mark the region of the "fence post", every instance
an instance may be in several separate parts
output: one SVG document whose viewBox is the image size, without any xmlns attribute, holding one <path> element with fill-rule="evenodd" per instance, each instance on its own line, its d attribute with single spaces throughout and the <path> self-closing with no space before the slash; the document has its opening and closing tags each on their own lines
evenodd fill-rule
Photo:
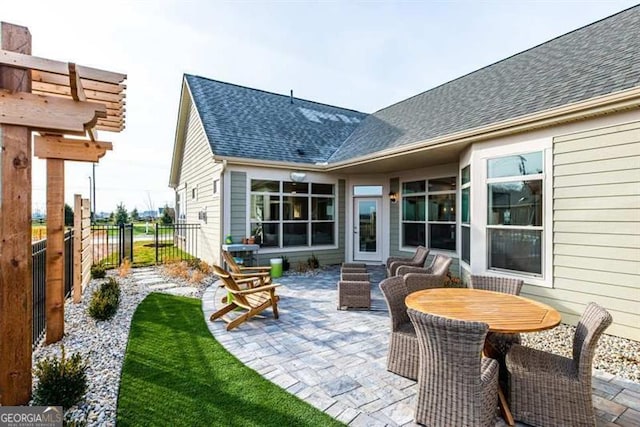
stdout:
<svg viewBox="0 0 640 427">
<path fill-rule="evenodd" d="M 155 254 L 156 264 L 159 264 L 159 234 L 158 225 L 156 222 L 155 227 Z"/>
<path fill-rule="evenodd" d="M 125 243 L 124 238 L 125 240 L 124 229 L 124 224 L 117 224 L 119 225 L 118 230 L 118 247 L 119 245 L 118 254 L 118 265 L 119 267 L 122 263 L 124 250 L 125 250 Z"/>
</svg>

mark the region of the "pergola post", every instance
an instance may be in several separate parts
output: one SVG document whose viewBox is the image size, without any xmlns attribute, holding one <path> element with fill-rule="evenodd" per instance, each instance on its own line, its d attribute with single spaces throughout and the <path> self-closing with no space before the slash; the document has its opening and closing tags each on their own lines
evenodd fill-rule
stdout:
<svg viewBox="0 0 640 427">
<path fill-rule="evenodd" d="M 47 166 L 47 222 L 46 227 L 47 233 L 46 270 L 46 337 L 45 342 L 49 344 L 61 340 L 64 334 L 64 233 L 64 160 L 49 158 L 46 160 Z"/>
<path fill-rule="evenodd" d="M 5 406 L 26 404 L 30 399 L 32 384 L 32 271 L 31 226 L 31 136 L 29 127 L 1 124 L 0 129 L 0 328 L 0 403 Z M 0 47 L 4 50 L 31 55 L 31 36 L 28 28 L 0 22 Z M 7 66 L 0 66 L 0 88 L 14 92 L 31 92 L 31 73 L 27 70 L 19 69 Z"/>
</svg>

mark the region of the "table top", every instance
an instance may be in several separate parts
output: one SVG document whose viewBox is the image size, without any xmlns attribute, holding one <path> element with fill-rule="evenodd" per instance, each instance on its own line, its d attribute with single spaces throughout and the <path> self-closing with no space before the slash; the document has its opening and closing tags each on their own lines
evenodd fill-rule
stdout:
<svg viewBox="0 0 640 427">
<path fill-rule="evenodd" d="M 561 317 L 557 310 L 545 304 L 519 296 L 497 292 L 465 288 L 439 288 L 417 291 L 407 296 L 405 302 L 408 307 L 423 312 L 449 318 L 468 321 L 476 321 L 488 323 L 490 331 L 509 333 L 541 331 L 555 327 L 560 323 Z"/>
</svg>

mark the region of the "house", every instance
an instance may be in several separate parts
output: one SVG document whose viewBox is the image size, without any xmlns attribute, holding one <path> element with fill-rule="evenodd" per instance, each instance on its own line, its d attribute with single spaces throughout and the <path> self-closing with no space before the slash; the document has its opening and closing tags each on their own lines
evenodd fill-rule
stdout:
<svg viewBox="0 0 640 427">
<path fill-rule="evenodd" d="M 640 38 L 640 6 L 636 6 L 370 114 L 189 75 L 184 75 L 169 185 L 175 189 L 178 219 L 201 225 L 197 256 L 218 264 L 223 236 L 231 235 L 236 242 L 252 234 L 260 241 L 259 261 L 267 264 L 270 257 L 285 255 L 293 263 L 315 254 L 323 265 L 348 261 L 382 262 L 389 256 L 409 256 L 418 244 L 453 257 L 452 271 L 465 277 L 472 273 L 524 278 L 523 295 L 550 304 L 561 312 L 564 322 L 575 323 L 588 302 L 597 301 L 611 312 L 615 320 L 608 333 L 640 340 Z"/>
</svg>

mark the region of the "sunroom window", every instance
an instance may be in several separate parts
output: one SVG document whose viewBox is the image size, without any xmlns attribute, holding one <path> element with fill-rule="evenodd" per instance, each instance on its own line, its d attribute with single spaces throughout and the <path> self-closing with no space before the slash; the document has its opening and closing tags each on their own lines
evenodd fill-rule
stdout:
<svg viewBox="0 0 640 427">
<path fill-rule="evenodd" d="M 455 220 L 456 192 L 456 177 L 447 177 L 435 179 L 405 182 L 402 186 L 402 245 L 410 247 L 424 245 L 435 249 L 456 250 L 456 224 Z"/>
<path fill-rule="evenodd" d="M 488 267 L 492 269 L 513 271 L 542 277 L 543 265 L 543 193 L 544 183 L 543 152 L 535 152 L 489 159 L 487 165 L 487 191 L 488 197 L 487 206 L 488 210 L 487 223 Z"/>
<path fill-rule="evenodd" d="M 470 233 L 471 223 L 471 208 L 470 204 L 471 198 L 471 174 L 470 165 L 468 165 L 462 169 L 461 174 L 461 258 L 464 263 L 471 264 L 471 249 L 470 251 L 471 243 Z"/>
<path fill-rule="evenodd" d="M 251 232 L 264 247 L 289 247 L 331 245 L 335 244 L 335 197 L 333 184 L 303 183 L 288 181 L 251 180 L 251 193 L 250 222 Z"/>
</svg>

